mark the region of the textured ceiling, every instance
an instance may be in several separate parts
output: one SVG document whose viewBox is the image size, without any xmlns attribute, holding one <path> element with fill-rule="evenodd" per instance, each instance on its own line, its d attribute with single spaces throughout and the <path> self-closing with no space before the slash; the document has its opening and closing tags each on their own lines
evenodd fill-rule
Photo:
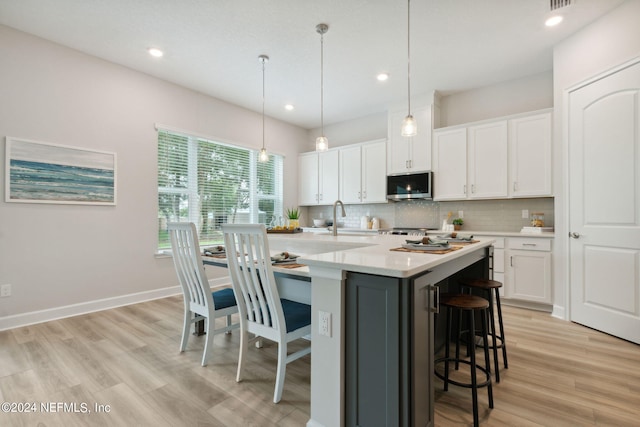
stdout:
<svg viewBox="0 0 640 427">
<path fill-rule="evenodd" d="M 307 128 L 318 128 L 320 120 L 320 37 L 314 29 L 319 22 L 331 26 L 325 38 L 325 125 L 384 111 L 392 104 L 407 102 L 407 2 L 402 0 L 235 0 L 0 0 L 0 23 L 181 85 L 252 110 L 262 111 L 262 76 L 258 55 L 265 54 L 271 57 L 266 66 L 266 115 Z M 565 21 L 557 27 L 546 28 L 543 22 L 549 11 L 549 0 L 412 0 L 411 5 L 411 88 L 413 97 L 436 90 L 446 94 L 536 74 L 552 69 L 552 49 L 555 44 L 620 4 L 624 0 L 576 0 L 566 11 Z M 166 55 L 159 59 L 152 59 L 145 50 L 150 47 L 162 48 Z M 382 71 L 390 73 L 390 79 L 382 84 L 374 78 Z M 285 103 L 296 105 L 294 111 L 284 111 Z"/>
</svg>

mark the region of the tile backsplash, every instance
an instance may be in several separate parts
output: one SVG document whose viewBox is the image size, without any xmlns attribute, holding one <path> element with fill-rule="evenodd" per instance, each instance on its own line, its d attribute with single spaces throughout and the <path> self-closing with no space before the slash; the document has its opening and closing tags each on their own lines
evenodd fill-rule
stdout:
<svg viewBox="0 0 640 427">
<path fill-rule="evenodd" d="M 341 227 L 360 228 L 360 218 L 365 215 L 380 218 L 380 228 L 405 227 L 421 227 L 440 228 L 449 211 L 453 213 L 452 219 L 458 217 L 458 212 L 463 211 L 464 229 L 478 231 L 518 232 L 524 226 L 529 226 L 532 213 L 543 213 L 545 226 L 554 226 L 554 198 L 533 198 L 526 199 L 483 200 L 465 201 L 437 202 L 420 200 L 414 201 L 392 202 L 385 204 L 345 205 L 346 218 L 340 217 L 340 208 L 338 207 L 338 222 Z M 303 208 L 303 213 L 301 223 L 306 226 L 313 226 L 313 218 L 333 219 L 333 206 L 312 206 Z M 528 210 L 529 218 L 522 218 L 522 210 Z"/>
</svg>

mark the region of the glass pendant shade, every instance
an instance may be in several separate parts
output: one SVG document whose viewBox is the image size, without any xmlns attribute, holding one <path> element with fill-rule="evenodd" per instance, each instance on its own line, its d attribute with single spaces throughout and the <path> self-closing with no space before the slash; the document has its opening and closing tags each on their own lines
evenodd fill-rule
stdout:
<svg viewBox="0 0 640 427">
<path fill-rule="evenodd" d="M 416 122 L 413 116 L 411 115 L 407 115 L 403 121 L 401 129 L 401 135 L 405 137 L 415 136 L 417 133 L 417 129 Z"/>
<path fill-rule="evenodd" d="M 327 151 L 328 149 L 328 140 L 325 136 L 321 136 L 316 138 L 316 151 Z"/>
<path fill-rule="evenodd" d="M 262 148 L 259 153 L 259 161 L 262 162 L 268 162 L 269 160 L 269 156 L 267 152 L 266 148 Z"/>
</svg>

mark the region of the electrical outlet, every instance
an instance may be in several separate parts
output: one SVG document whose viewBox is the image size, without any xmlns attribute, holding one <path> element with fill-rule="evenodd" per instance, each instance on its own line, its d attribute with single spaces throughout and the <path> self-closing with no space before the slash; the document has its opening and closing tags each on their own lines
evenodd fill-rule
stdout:
<svg viewBox="0 0 640 427">
<path fill-rule="evenodd" d="M 524 219 L 528 219 L 529 217 L 529 211 L 527 209 L 523 209 L 522 212 L 522 218 Z"/>
<path fill-rule="evenodd" d="M 324 336 L 331 337 L 331 313 L 322 311 L 319 311 L 319 323 L 318 330 L 319 334 Z"/>
<path fill-rule="evenodd" d="M 458 213 L 458 218 L 461 218 L 461 220 L 464 216 L 464 214 L 462 210 L 459 210 Z"/>
<path fill-rule="evenodd" d="M 12 293 L 12 291 L 11 284 L 5 284 L 0 287 L 0 297 L 10 297 Z"/>
</svg>

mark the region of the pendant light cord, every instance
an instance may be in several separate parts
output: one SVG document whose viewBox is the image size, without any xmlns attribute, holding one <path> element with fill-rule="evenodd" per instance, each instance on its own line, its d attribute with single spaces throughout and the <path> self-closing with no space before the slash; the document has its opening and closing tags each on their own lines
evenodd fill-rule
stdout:
<svg viewBox="0 0 640 427">
<path fill-rule="evenodd" d="M 323 48 L 323 44 L 324 32 L 321 32 L 321 136 L 325 137 L 324 136 L 324 128 L 323 109 L 324 87 L 323 68 L 324 70 L 323 64 L 324 60 L 323 59 L 323 53 L 324 49 Z"/>
<path fill-rule="evenodd" d="M 411 101 L 410 92 L 411 88 L 410 77 L 410 0 L 408 0 L 407 25 L 407 53 L 408 63 L 407 68 L 408 80 L 407 78 L 408 84 L 408 115 L 411 116 Z"/>
<path fill-rule="evenodd" d="M 264 151 L 265 147 L 265 58 L 262 58 L 261 63 L 262 61 L 262 148 Z"/>
</svg>

